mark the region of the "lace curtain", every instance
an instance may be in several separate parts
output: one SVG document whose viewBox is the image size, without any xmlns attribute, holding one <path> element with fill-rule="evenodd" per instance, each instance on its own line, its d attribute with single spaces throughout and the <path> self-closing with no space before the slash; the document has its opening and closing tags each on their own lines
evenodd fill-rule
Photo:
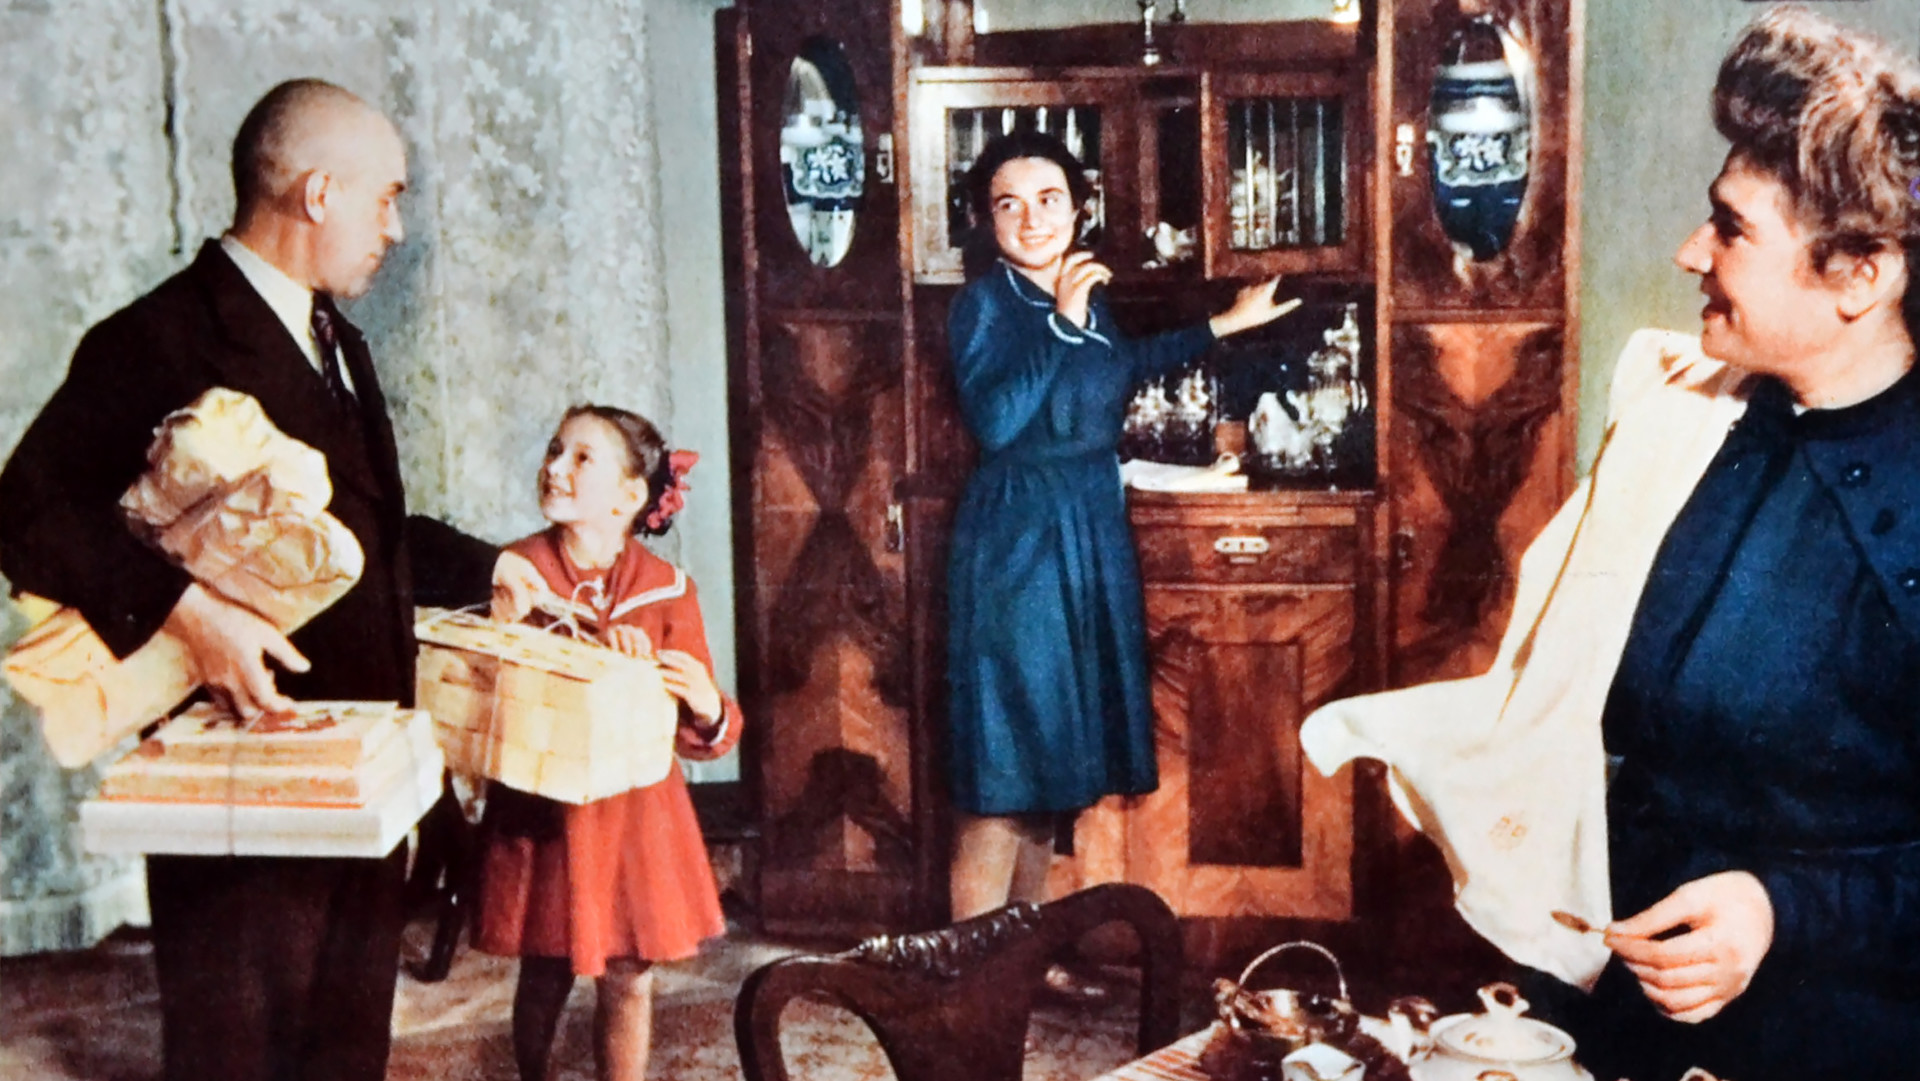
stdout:
<svg viewBox="0 0 1920 1081">
<path fill-rule="evenodd" d="M 7 102 L 0 189 L 0 448 L 10 448 L 59 380 L 81 332 L 185 263 L 232 215 L 227 163 L 231 135 L 258 94 L 282 78 L 318 74 L 358 91 L 395 117 L 410 148 L 412 189 L 402 202 L 409 238 L 350 317 L 367 330 L 394 413 L 411 505 L 487 537 L 513 538 L 539 527 L 531 482 L 551 426 L 570 402 L 614 402 L 662 419 L 670 416 L 658 170 L 642 5 L 604 0 L 428 0 L 403 6 L 375 0 L 16 0 L 0 7 L 0 88 Z M 0 688 L 0 954 L 85 945 L 145 909 L 138 862 L 95 858 L 80 853 L 73 810 L 94 779 L 59 770 L 44 753 L 30 713 Z M 20 633 L 19 618 L 8 611 L 0 644 Z"/>
</svg>

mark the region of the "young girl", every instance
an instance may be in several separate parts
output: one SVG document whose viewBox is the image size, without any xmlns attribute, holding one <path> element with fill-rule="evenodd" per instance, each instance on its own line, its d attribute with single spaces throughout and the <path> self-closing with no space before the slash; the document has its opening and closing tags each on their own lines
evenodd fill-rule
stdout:
<svg viewBox="0 0 1920 1081">
<path fill-rule="evenodd" d="M 596 977 L 595 1051 L 601 1081 L 638 1081 L 645 1076 L 650 1039 L 652 962 L 692 957 L 701 941 L 724 931 L 715 884 L 684 779 L 676 765 L 664 781 L 587 804 L 569 805 L 494 785 L 487 807 L 477 948 L 522 959 L 511 1024 L 521 1081 L 544 1081 L 559 1018 L 577 975 Z M 508 546 L 494 569 L 494 618 L 511 621 L 533 618 L 536 599 L 551 593 L 593 613 L 581 626 L 624 654 L 657 657 L 668 690 L 681 701 L 677 752 L 693 758 L 716 758 L 738 743 L 739 710 L 717 690 L 694 586 L 684 572 L 649 552 L 633 534 L 662 534 L 683 500 L 680 475 L 693 464 L 691 453 L 670 454 L 654 425 L 629 411 L 592 405 L 568 409 L 548 447 L 538 482 L 540 509 L 553 527 Z"/>
</svg>

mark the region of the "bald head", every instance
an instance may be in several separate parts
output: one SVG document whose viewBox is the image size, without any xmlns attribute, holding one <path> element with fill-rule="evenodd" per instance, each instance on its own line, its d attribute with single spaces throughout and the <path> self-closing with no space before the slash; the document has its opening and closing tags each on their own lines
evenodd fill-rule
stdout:
<svg viewBox="0 0 1920 1081">
<path fill-rule="evenodd" d="M 234 138 L 232 168 L 236 199 L 236 220 L 243 220 L 265 203 L 285 196 L 302 175 L 315 170 L 337 172 L 356 143 L 369 138 L 390 137 L 391 126 L 381 114 L 352 92 L 321 79 L 302 79 L 283 82 L 269 91 L 251 110 Z"/>
<path fill-rule="evenodd" d="M 356 297 L 368 289 L 388 249 L 405 237 L 397 200 L 406 187 L 407 164 L 404 145 L 392 122 L 360 98 L 331 83 L 312 79 L 287 82 L 272 89 L 249 113 L 234 141 L 233 167 L 237 204 L 232 236 L 294 280 L 335 297 Z"/>
</svg>

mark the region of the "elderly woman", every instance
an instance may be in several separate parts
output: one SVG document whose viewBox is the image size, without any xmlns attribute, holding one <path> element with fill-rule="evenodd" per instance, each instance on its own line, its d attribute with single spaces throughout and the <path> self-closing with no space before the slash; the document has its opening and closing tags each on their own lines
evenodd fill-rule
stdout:
<svg viewBox="0 0 1920 1081">
<path fill-rule="evenodd" d="M 1466 918 L 1509 953 L 1593 992 L 1543 995 L 1597 1077 L 1669 1081 L 1693 1065 L 1733 1079 L 1912 1076 L 1920 1044 L 1920 376 L 1914 373 L 1920 250 L 1920 69 L 1878 43 L 1790 6 L 1761 15 L 1726 56 L 1713 96 L 1715 124 L 1733 146 L 1709 191 L 1710 216 L 1675 255 L 1705 294 L 1700 341 L 1643 332 L 1621 360 L 1607 437 L 1592 476 L 1528 552 L 1501 659 L 1485 676 L 1336 704 L 1312 719 L 1302 739 L 1322 769 L 1361 754 L 1387 759 L 1414 798 L 1404 801 L 1450 857 Z M 1582 905 L 1599 917 L 1608 903 L 1620 918 L 1597 937 L 1549 925 L 1551 907 Z M 1527 847 L 1545 836 L 1562 854 Z"/>
<path fill-rule="evenodd" d="M 952 875 L 953 916 L 965 919 L 1015 900 L 1043 901 L 1055 815 L 1075 813 L 1111 793 L 1146 793 L 1157 785 L 1147 684 L 1143 603 L 1116 458 L 1127 401 L 1138 383 L 1198 357 L 1217 338 L 1265 324 L 1290 308 L 1274 301 L 1274 282 L 1245 287 L 1229 310 L 1188 328 L 1137 342 L 1118 331 L 1098 290 L 1112 272 L 1075 244 L 1091 190 L 1081 165 L 1056 137 L 1024 130 L 989 142 L 967 178 L 976 220 L 990 226 L 994 257 L 953 301 L 947 333 L 963 417 L 981 446 L 981 459 L 958 508 L 950 568 L 951 794 L 959 815 Z"/>
</svg>

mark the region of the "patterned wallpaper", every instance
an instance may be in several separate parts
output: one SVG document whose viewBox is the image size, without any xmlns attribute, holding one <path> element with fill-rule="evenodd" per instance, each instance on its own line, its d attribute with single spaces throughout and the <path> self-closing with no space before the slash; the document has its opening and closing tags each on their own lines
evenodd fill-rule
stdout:
<svg viewBox="0 0 1920 1081">
<path fill-rule="evenodd" d="M 672 425 L 657 153 L 643 5 L 617 0 L 420 0 L 403 6 L 376 0 L 0 0 L 0 294 L 0 449 L 10 448 L 58 381 L 80 332 L 184 264 L 232 215 L 227 160 L 232 131 L 258 94 L 283 78 L 318 74 L 359 92 L 393 115 L 409 145 L 411 190 L 402 203 L 409 237 L 350 317 L 367 329 L 395 415 L 412 506 L 503 541 L 539 527 L 531 481 L 547 436 L 565 405 L 586 399 L 631 407 Z M 70 822 L 91 777 L 59 771 L 43 752 L 29 712 L 0 691 L 0 954 L 86 944 L 144 908 L 138 864 L 82 856 Z M 703 469 L 707 488 L 724 490 L 724 463 Z M 671 535 L 661 554 L 677 558 Z"/>
</svg>

